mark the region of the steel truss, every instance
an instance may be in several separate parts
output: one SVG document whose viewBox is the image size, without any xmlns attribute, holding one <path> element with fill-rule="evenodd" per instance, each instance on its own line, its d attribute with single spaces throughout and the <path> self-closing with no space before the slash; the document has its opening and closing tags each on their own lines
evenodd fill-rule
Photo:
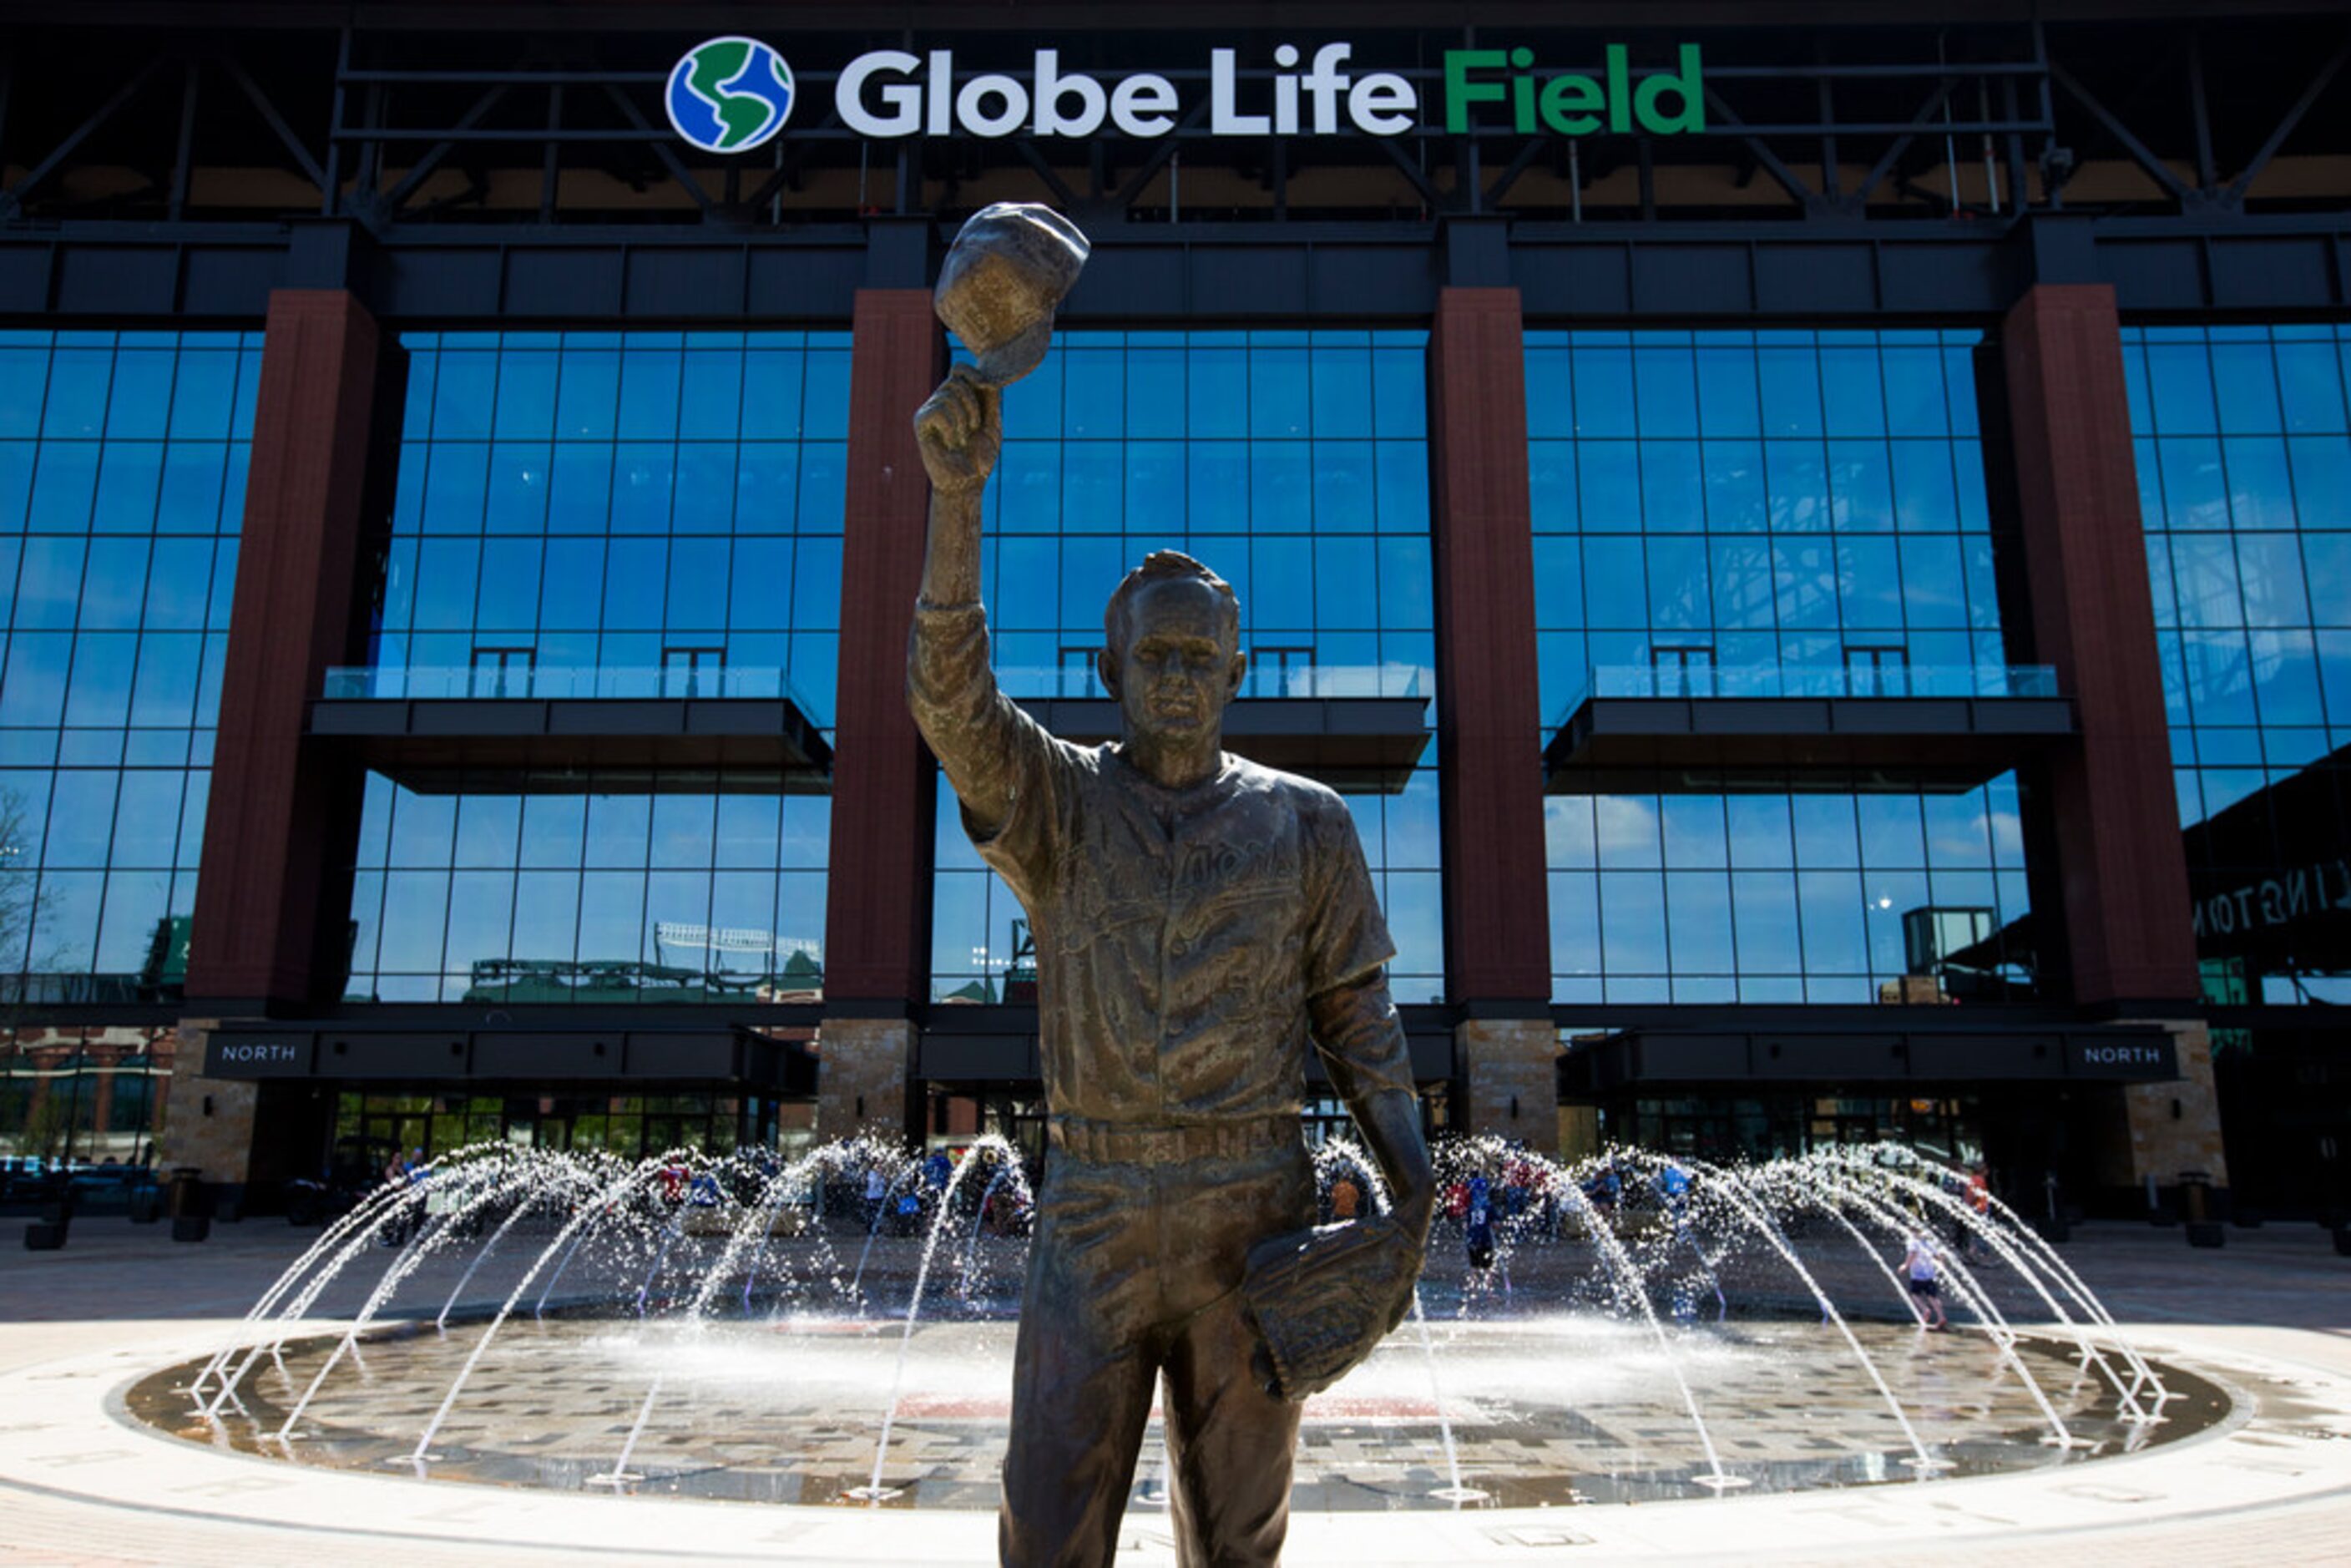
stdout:
<svg viewBox="0 0 2351 1568">
<path fill-rule="evenodd" d="M 767 150 L 732 161 L 693 152 L 669 131 L 660 97 L 680 35 L 649 32 L 593 38 L 514 34 L 428 35 L 386 27 L 190 33 L 140 50 L 76 48 L 88 34 L 20 26 L 0 68 L 0 222 L 100 215 L 165 220 L 256 215 L 199 179 L 215 164 L 268 165 L 308 192 L 308 211 L 388 235 L 413 223 L 593 221 L 616 215 L 566 190 L 580 174 L 668 197 L 629 220 L 741 226 L 956 208 L 974 182 L 1014 176 L 1092 223 L 1384 215 L 1301 204 L 1301 177 L 1352 170 L 1393 217 L 1411 222 L 1499 211 L 1580 221 L 1815 223 L 1991 216 L 2068 205 L 2068 186 L 2095 160 L 2135 171 L 2145 185 L 2124 204 L 2138 214 L 2210 216 L 2245 213 L 2284 149 L 2351 154 L 2351 131 L 2335 84 L 2351 52 L 2351 32 L 2334 23 L 2233 23 L 2216 76 L 2214 37 L 2193 23 L 2052 29 L 2039 23 L 1806 32 L 1800 47 L 1787 27 L 1706 35 L 1706 124 L 1694 133 L 1522 136 L 1498 113 L 1453 134 L 1434 120 L 1443 50 L 1477 44 L 1476 30 L 1374 33 L 1357 68 L 1391 68 L 1421 89 L 1423 123 L 1400 137 L 1217 137 L 1207 122 L 1207 88 L 1205 34 L 1158 34 L 1154 68 L 1178 85 L 1189 109 L 1170 134 L 1143 141 L 1106 130 L 1081 144 L 1015 136 L 865 141 L 840 121 L 831 70 L 801 71 L 803 115 Z M 1602 71 L 1589 31 L 1532 35 L 1545 70 Z M 1760 175 L 1777 200 L 1698 201 L 1673 182 L 1697 168 L 1731 172 L 1741 193 Z M 1136 66 L 1133 34 L 1075 41 L 1064 68 L 1120 72 Z M 1001 32 L 956 37 L 988 69 L 1050 37 Z M 855 192 L 825 210 L 789 202 L 817 173 L 856 172 Z M 1245 49 L 1239 81 L 1261 101 L 1273 77 L 1269 47 Z M 2280 77 L 2248 95 L 2246 49 L 2266 41 Z M 1181 184 L 1214 172 L 1228 189 L 1186 212 Z M 1639 195 L 1597 207 L 1601 182 L 1629 169 Z M 817 35 L 835 55 L 913 39 Z M 120 64 L 52 70 L 58 51 Z M 1256 189 L 1247 212 L 1233 210 L 1230 175 Z M 133 187 L 99 173 L 128 167 L 147 176 Z M 477 57 L 462 67 L 437 63 L 461 47 Z"/>
</svg>

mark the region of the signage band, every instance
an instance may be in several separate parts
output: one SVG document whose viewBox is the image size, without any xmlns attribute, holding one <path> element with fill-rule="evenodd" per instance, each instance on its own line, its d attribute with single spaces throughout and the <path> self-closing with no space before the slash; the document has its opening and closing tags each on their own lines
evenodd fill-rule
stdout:
<svg viewBox="0 0 2351 1568">
<path fill-rule="evenodd" d="M 1108 130 L 1143 141 L 1174 133 L 1189 109 L 1175 79 L 1147 69 L 1108 78 L 1065 68 L 1059 48 L 1035 49 L 1026 74 L 959 71 L 954 48 L 871 50 L 853 58 L 836 78 L 833 104 L 842 124 L 857 135 L 882 140 L 922 136 L 1085 138 Z M 1520 134 L 1694 133 L 1706 128 L 1700 47 L 1678 45 L 1673 66 L 1635 70 L 1626 45 L 1609 44 L 1599 76 L 1542 68 L 1528 47 L 1448 49 L 1442 59 L 1433 122 L 1452 135 L 1504 124 Z M 1243 81 L 1238 50 L 1209 50 L 1205 132 L 1213 137 L 1405 135 L 1424 122 L 1421 86 L 1398 72 L 1353 69 L 1353 45 L 1331 41 L 1306 55 L 1293 44 L 1275 48 L 1270 79 Z M 775 50 L 745 38 L 709 39 L 681 58 L 671 78 L 672 122 L 682 136 L 710 152 L 745 152 L 777 134 L 791 104 L 791 72 Z"/>
</svg>

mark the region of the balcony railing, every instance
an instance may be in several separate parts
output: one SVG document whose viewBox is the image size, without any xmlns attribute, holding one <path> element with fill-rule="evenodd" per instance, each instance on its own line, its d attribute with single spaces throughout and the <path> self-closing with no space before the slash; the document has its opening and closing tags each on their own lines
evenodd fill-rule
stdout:
<svg viewBox="0 0 2351 1568">
<path fill-rule="evenodd" d="M 1435 695 L 1434 673 L 1425 667 L 1409 664 L 1251 664 L 1238 695 L 1244 699 L 1426 698 Z M 996 672 L 1000 689 L 1016 699 L 1110 699 L 1092 664 L 1053 666 L 998 666 Z"/>
<path fill-rule="evenodd" d="M 1669 665 L 1590 666 L 1553 722 L 1555 729 L 1591 699 L 1732 699 L 1981 697 L 2053 698 L 2060 695 L 2053 668 L 2043 665 Z"/>
<path fill-rule="evenodd" d="M 703 665 L 654 667 L 446 666 L 340 666 L 328 669 L 321 695 L 328 700 L 581 700 L 789 699 L 812 724 L 829 725 L 829 704 L 820 706 L 792 685 L 786 671 L 778 667 Z"/>
</svg>

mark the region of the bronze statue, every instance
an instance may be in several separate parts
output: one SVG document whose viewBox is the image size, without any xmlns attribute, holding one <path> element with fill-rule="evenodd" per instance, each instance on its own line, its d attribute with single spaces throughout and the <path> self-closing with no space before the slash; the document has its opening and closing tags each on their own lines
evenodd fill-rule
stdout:
<svg viewBox="0 0 2351 1568">
<path fill-rule="evenodd" d="M 939 310 L 980 361 L 957 367 L 915 417 L 933 490 L 925 564 L 909 654 L 909 703 L 957 794 L 971 839 L 1024 904 L 1037 944 L 1050 1146 L 1017 1341 L 998 1551 L 1006 1563 L 1109 1564 L 1156 1382 L 1162 1379 L 1178 1560 L 1187 1564 L 1275 1563 L 1285 1534 L 1300 1401 L 1358 1362 L 1405 1312 L 1425 1243 L 1434 1192 L 1404 1038 L 1384 975 L 1393 950 L 1347 808 L 1328 788 L 1224 753 L 1220 724 L 1247 669 L 1231 587 L 1186 555 L 1155 551 L 1110 596 L 1099 672 L 1123 712 L 1123 739 L 1089 749 L 1050 737 L 996 687 L 979 593 L 981 493 L 1000 451 L 999 388 L 1041 358 L 1053 308 L 1085 257 L 1082 235 L 1043 210 L 995 206 L 968 224 L 942 273 Z M 1386 1216 L 1312 1231 L 1315 1188 L 1299 1124 L 1310 1040 L 1353 1112 L 1394 1199 Z"/>
</svg>

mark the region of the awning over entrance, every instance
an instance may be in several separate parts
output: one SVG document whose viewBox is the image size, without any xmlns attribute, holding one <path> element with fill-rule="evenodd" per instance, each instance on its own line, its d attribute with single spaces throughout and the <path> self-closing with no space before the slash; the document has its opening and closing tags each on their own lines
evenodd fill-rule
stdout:
<svg viewBox="0 0 2351 1568">
<path fill-rule="evenodd" d="M 1225 747 L 1259 764 L 1313 778 L 1343 792 L 1400 793 L 1428 745 L 1427 698 L 1416 696 L 1392 697 L 1243 697 L 1231 702 L 1224 719 Z M 1118 737 L 1121 729 L 1117 704 L 1102 697 L 1021 698 L 1021 706 L 1051 734 L 1088 746 Z"/>
<path fill-rule="evenodd" d="M 617 775 L 643 774 L 648 789 L 677 779 L 700 791 L 829 792 L 832 754 L 822 735 L 791 698 L 326 698 L 311 704 L 308 733 L 351 747 L 365 765 L 419 794 L 528 789 L 537 792 L 610 790 Z"/>
<path fill-rule="evenodd" d="M 1562 1091 L 1576 1097 L 1618 1091 L 1802 1082 L 1843 1085 L 1966 1085 L 2058 1081 L 2121 1082 L 2169 1081 L 2179 1077 L 2174 1042 L 2168 1031 L 2158 1027 L 2085 1026 L 2080 1028 L 1822 1031 L 1694 1031 L 1635 1029 L 1572 1043 L 1562 1060 Z"/>
<path fill-rule="evenodd" d="M 1957 793 L 1980 785 L 2078 732 L 2072 702 L 2059 696 L 1597 696 L 1583 698 L 1552 738 L 1545 752 L 1546 789 L 1553 794 L 1927 790 Z"/>
<path fill-rule="evenodd" d="M 703 1029 L 507 1029 L 486 1030 L 359 1029 L 319 1024 L 273 1024 L 218 1029 L 209 1039 L 202 1071 L 208 1077 L 238 1079 L 371 1080 L 422 1082 L 497 1081 L 540 1082 L 587 1081 L 723 1084 L 791 1096 L 815 1093 L 816 1061 L 806 1043 L 737 1026 Z"/>
</svg>

